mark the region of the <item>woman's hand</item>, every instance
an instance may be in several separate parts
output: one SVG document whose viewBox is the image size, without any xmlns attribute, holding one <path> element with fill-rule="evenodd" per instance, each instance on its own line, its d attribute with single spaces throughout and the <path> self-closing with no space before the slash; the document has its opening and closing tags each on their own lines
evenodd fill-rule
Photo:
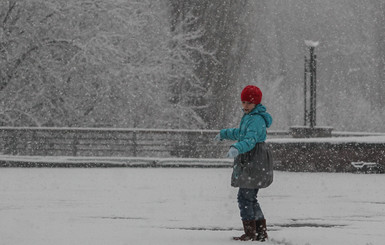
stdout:
<svg viewBox="0 0 385 245">
<path fill-rule="evenodd" d="M 222 140 L 220 136 L 220 132 L 219 134 L 217 134 L 213 140 L 215 141 L 213 142 L 218 142 Z"/>
<path fill-rule="evenodd" d="M 230 158 L 234 158 L 239 155 L 239 151 L 234 147 L 230 147 L 229 152 L 228 150 L 227 157 Z"/>
</svg>

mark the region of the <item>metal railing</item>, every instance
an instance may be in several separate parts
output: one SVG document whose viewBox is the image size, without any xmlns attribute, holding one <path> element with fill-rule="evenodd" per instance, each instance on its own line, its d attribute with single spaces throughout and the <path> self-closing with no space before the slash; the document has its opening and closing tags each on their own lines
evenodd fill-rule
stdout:
<svg viewBox="0 0 385 245">
<path fill-rule="evenodd" d="M 222 156 L 228 148 L 229 142 L 222 142 L 216 145 L 211 141 L 220 130 L 190 130 L 168 129 L 113 128 L 65 128 L 43 127 L 0 127 L 0 153 L 14 155 L 79 156 L 125 156 L 166 157 L 184 157 L 207 158 L 214 158 Z M 269 137 L 287 137 L 289 136 L 287 131 L 268 131 Z"/>
</svg>

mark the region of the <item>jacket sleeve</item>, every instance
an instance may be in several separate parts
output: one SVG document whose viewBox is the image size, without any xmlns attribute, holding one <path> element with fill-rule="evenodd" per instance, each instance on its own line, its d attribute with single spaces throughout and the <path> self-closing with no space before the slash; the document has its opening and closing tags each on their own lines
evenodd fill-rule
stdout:
<svg viewBox="0 0 385 245">
<path fill-rule="evenodd" d="M 239 140 L 239 130 L 240 132 L 239 128 L 231 128 L 227 129 L 224 129 L 220 130 L 220 135 L 221 139 L 235 140 Z"/>
<path fill-rule="evenodd" d="M 249 123 L 247 126 L 247 128 L 244 136 L 243 139 L 238 142 L 233 144 L 232 146 L 238 149 L 239 153 L 242 154 L 251 150 L 254 148 L 257 142 L 260 142 L 260 137 L 263 133 L 264 130 L 266 130 L 266 126 L 265 122 L 263 118 L 259 116 L 255 116 Z"/>
</svg>

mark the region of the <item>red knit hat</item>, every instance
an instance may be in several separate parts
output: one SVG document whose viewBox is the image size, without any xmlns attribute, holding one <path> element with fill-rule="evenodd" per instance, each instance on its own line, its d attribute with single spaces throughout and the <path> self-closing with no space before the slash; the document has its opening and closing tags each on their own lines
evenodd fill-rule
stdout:
<svg viewBox="0 0 385 245">
<path fill-rule="evenodd" d="M 262 94 L 261 90 L 257 87 L 253 85 L 248 85 L 242 90 L 241 95 L 241 101 L 246 101 L 257 105 L 261 103 L 262 98 Z"/>
</svg>

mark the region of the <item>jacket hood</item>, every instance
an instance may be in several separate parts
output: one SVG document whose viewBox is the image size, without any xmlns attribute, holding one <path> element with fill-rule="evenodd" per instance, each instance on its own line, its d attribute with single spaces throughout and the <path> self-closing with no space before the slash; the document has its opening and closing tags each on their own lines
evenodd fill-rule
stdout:
<svg viewBox="0 0 385 245">
<path fill-rule="evenodd" d="M 272 123 L 272 119 L 271 115 L 267 112 L 266 111 L 266 107 L 261 104 L 259 104 L 249 113 L 252 114 L 256 114 L 262 116 L 266 123 L 266 127 L 268 128 L 270 127 Z"/>
</svg>

